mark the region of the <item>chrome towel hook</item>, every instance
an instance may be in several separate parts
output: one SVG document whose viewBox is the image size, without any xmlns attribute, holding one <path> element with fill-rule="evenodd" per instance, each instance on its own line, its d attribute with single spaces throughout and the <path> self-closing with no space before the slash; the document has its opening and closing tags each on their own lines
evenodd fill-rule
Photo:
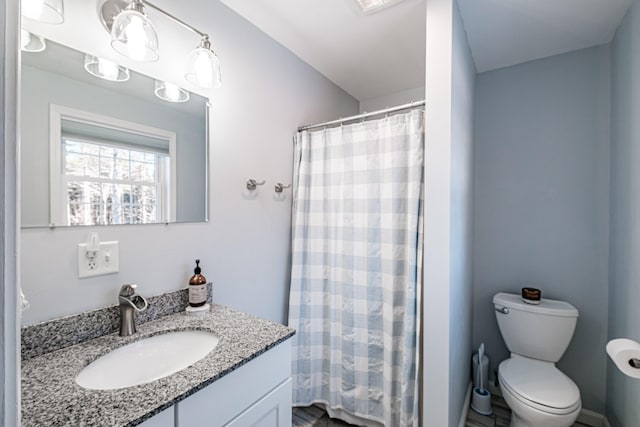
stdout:
<svg viewBox="0 0 640 427">
<path fill-rule="evenodd" d="M 278 193 L 282 193 L 283 191 L 283 189 L 287 189 L 291 187 L 291 184 L 287 185 L 286 186 L 281 183 L 277 183 L 274 188 L 275 192 Z"/>
<path fill-rule="evenodd" d="M 258 182 L 254 179 L 249 179 L 248 181 L 247 179 L 246 185 L 247 189 L 251 191 L 256 190 L 256 187 L 259 186 L 263 185 L 267 182 L 265 180 Z"/>
</svg>

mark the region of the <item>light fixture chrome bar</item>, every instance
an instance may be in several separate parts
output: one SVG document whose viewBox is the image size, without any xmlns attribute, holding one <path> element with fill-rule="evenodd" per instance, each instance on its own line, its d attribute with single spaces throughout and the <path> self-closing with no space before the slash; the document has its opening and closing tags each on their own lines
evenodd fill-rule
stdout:
<svg viewBox="0 0 640 427">
<path fill-rule="evenodd" d="M 185 28 L 204 38 L 208 38 L 207 34 L 197 29 L 178 18 L 154 4 L 148 1 L 144 0 L 140 0 L 141 3 L 152 8 L 166 16 L 175 22 L 181 25 Z"/>
<path fill-rule="evenodd" d="M 318 128 L 341 124 L 348 122 L 366 119 L 375 116 L 392 113 L 415 108 L 421 107 L 425 105 L 425 101 L 423 100 L 380 110 L 372 112 L 360 114 L 345 118 L 343 118 L 313 125 L 307 125 L 299 127 L 298 132 Z"/>
</svg>

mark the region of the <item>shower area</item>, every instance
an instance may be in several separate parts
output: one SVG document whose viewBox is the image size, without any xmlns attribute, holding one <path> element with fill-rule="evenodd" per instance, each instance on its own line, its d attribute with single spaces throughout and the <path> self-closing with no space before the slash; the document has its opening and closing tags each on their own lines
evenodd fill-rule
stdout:
<svg viewBox="0 0 640 427">
<path fill-rule="evenodd" d="M 418 425 L 419 399 L 420 346 L 424 188 L 424 102 L 417 102 L 353 117 L 301 128 L 295 136 L 292 221 L 292 263 L 289 308 L 289 325 L 298 331 L 293 338 L 292 366 L 294 426 L 312 426 L 319 416 L 341 420 L 329 425 L 345 425 L 398 427 Z"/>
</svg>

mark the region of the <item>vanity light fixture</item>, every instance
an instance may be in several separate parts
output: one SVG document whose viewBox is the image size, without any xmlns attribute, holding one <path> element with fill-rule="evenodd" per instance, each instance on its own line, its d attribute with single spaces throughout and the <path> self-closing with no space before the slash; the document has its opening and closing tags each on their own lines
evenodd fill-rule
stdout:
<svg viewBox="0 0 640 427">
<path fill-rule="evenodd" d="M 111 46 L 119 53 L 136 61 L 153 62 L 159 59 L 158 37 L 155 28 L 144 12 L 144 5 L 141 0 L 133 0 L 128 6 L 117 15 L 113 21 L 111 29 Z"/>
<path fill-rule="evenodd" d="M 402 0 L 355 0 L 362 12 L 366 14 L 378 12 L 379 11 L 401 1 Z"/>
<path fill-rule="evenodd" d="M 64 9 L 63 0 L 22 0 L 21 8 L 23 16 L 30 19 L 45 23 L 56 24 L 60 24 L 64 22 Z"/>
<path fill-rule="evenodd" d="M 118 52 L 134 60 L 141 61 L 155 61 L 159 59 L 158 37 L 154 26 L 145 13 L 143 8 L 148 7 L 157 11 L 171 20 L 198 35 L 201 39 L 200 44 L 188 55 L 185 74 L 185 79 L 193 84 L 206 89 L 221 87 L 221 67 L 219 59 L 212 49 L 208 35 L 146 0 L 131 0 L 130 4 L 123 0 L 106 0 L 99 9 L 102 22 L 111 35 L 111 45 Z"/>
<path fill-rule="evenodd" d="M 21 51 L 35 53 L 44 51 L 46 48 L 46 43 L 44 38 L 40 36 L 35 35 L 21 28 L 21 39 L 20 37 L 21 45 Z"/>
<path fill-rule="evenodd" d="M 129 80 L 130 76 L 128 69 L 111 61 L 88 54 L 85 54 L 84 69 L 94 76 L 105 80 L 117 82 L 123 82 Z"/>
<path fill-rule="evenodd" d="M 189 92 L 170 82 L 161 81 L 155 80 L 155 95 L 159 98 L 166 101 L 176 103 L 182 103 L 187 101 L 191 98 Z"/>
</svg>

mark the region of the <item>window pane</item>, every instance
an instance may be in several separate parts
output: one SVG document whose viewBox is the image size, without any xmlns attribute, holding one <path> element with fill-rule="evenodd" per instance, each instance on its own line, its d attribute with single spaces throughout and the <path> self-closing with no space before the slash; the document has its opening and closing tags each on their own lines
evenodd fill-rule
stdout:
<svg viewBox="0 0 640 427">
<path fill-rule="evenodd" d="M 147 163 L 135 162 L 131 161 L 131 181 L 155 182 L 155 165 Z"/>
<path fill-rule="evenodd" d="M 112 158 L 101 157 L 100 162 L 100 177 L 105 178 L 111 179 L 115 178 L 115 160 Z"/>
<path fill-rule="evenodd" d="M 85 167 L 85 163 L 86 157 L 81 154 L 69 153 L 65 155 L 65 173 L 69 175 L 84 175 Z"/>
<path fill-rule="evenodd" d="M 78 153 L 82 152 L 82 145 L 84 144 L 75 141 L 67 140 L 65 142 L 65 151 L 68 152 L 73 152 Z"/>
<path fill-rule="evenodd" d="M 145 177 L 144 181 L 154 182 L 157 180 L 156 165 L 154 164 L 145 164 L 144 173 L 144 177 Z"/>
<path fill-rule="evenodd" d="M 129 161 L 117 159 L 115 162 L 115 177 L 116 179 L 125 180 L 129 180 L 130 178 L 129 168 L 130 164 Z"/>
<path fill-rule="evenodd" d="M 100 155 L 104 157 L 115 157 L 115 148 L 107 146 L 100 146 Z"/>
<path fill-rule="evenodd" d="M 116 151 L 116 156 L 118 159 L 129 160 L 129 150 L 117 148 Z"/>
<path fill-rule="evenodd" d="M 100 155 L 100 148 L 98 145 L 94 144 L 85 143 L 81 143 L 82 148 L 82 152 L 86 154 L 90 154 L 96 156 Z"/>
</svg>

